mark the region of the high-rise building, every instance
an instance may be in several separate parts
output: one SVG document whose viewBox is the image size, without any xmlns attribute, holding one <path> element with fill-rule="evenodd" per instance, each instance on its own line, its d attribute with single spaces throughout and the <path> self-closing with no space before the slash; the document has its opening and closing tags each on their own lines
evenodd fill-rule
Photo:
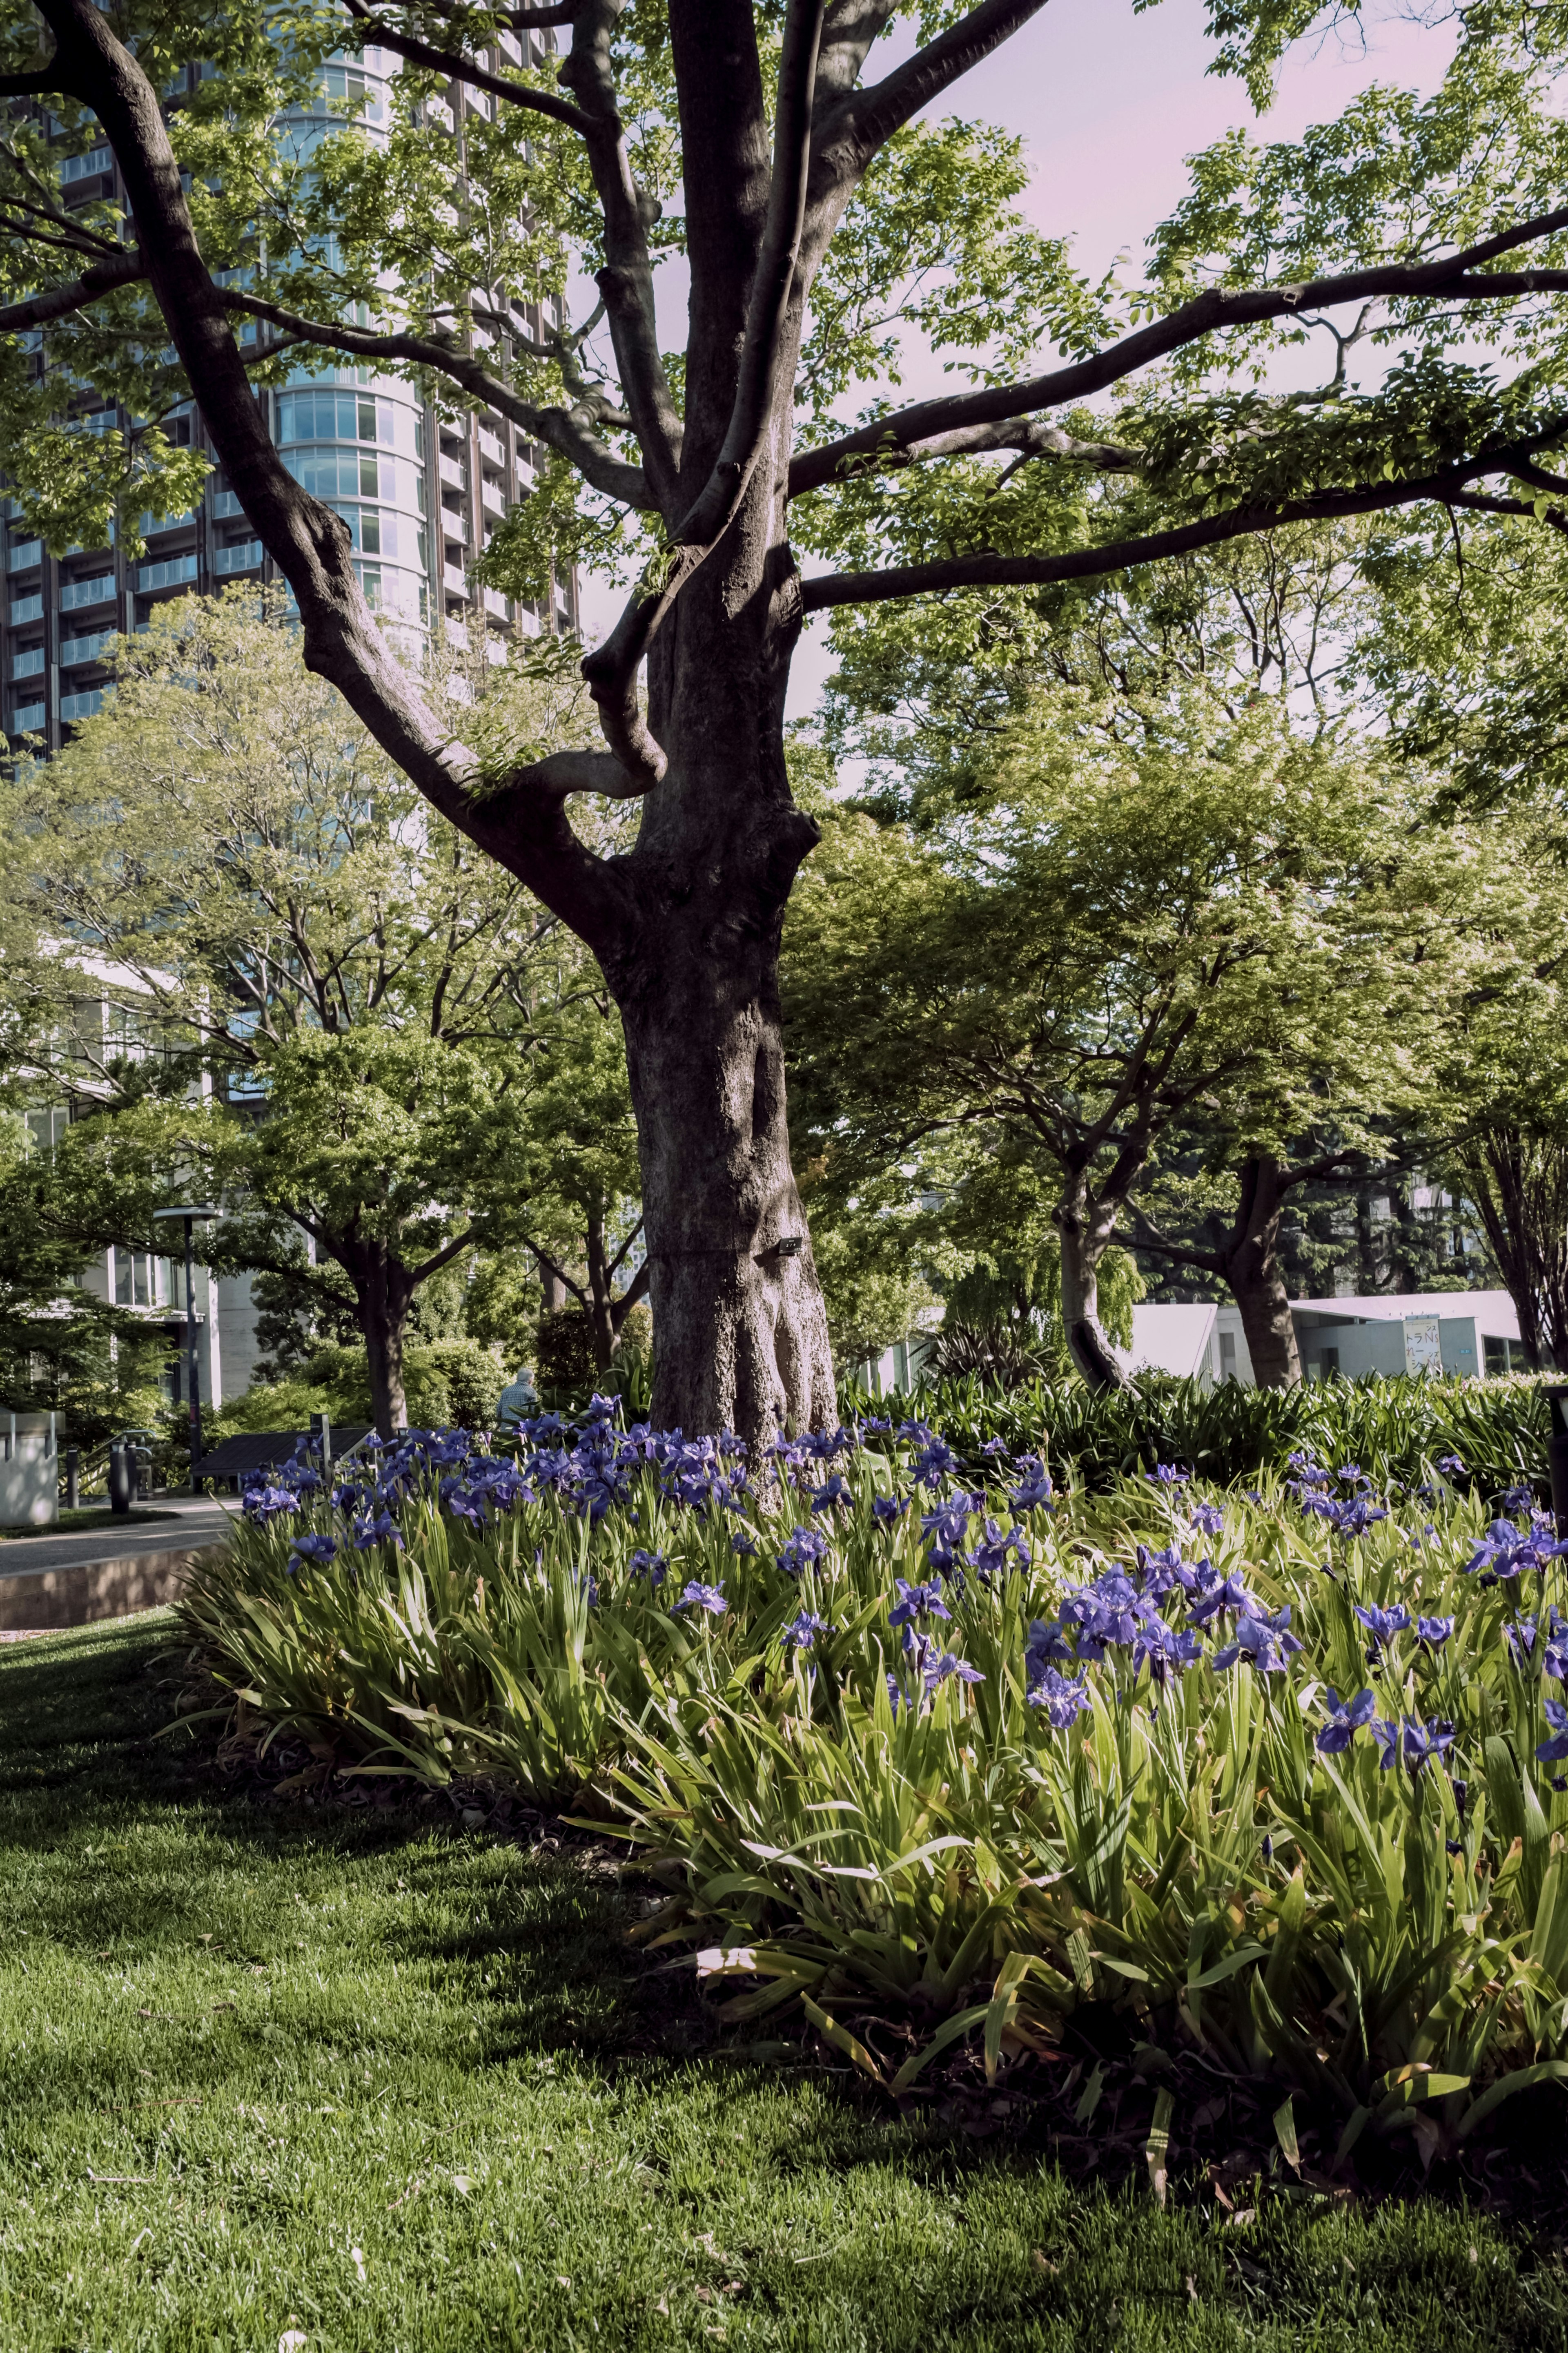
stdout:
<svg viewBox="0 0 1568 2353">
<path fill-rule="evenodd" d="M 346 521 L 367 600 L 391 616 L 500 661 L 514 638 L 578 627 L 576 582 L 563 576 L 544 605 L 521 605 L 472 580 L 471 567 L 503 513 L 531 489 L 542 454 L 506 420 L 490 412 L 442 417 L 405 384 L 363 366 L 340 365 L 326 373 L 301 368 L 285 388 L 258 395 L 287 469 Z M 53 750 L 72 723 L 100 708 L 110 676 L 103 659 L 115 635 L 146 625 L 155 603 L 277 575 L 216 460 L 199 506 L 183 516 L 142 519 L 146 553 L 132 561 L 115 547 L 74 550 L 57 560 L 17 521 L 15 501 L 6 503 L 0 613 L 0 722 L 10 737 L 36 733 Z M 315 108 L 288 116 L 279 130 L 301 153 L 343 121 L 331 100 L 363 100 L 367 131 L 387 119 L 387 85 L 400 62 L 390 52 L 370 47 L 325 67 Z M 108 144 L 68 158 L 62 166 L 62 195 L 70 205 L 123 194 Z M 457 177 L 465 112 L 486 113 L 492 101 L 456 82 L 426 110 L 431 135 L 452 140 Z M 123 411 L 86 399 L 69 403 L 71 420 L 84 432 L 121 432 L 131 422 Z M 189 401 L 163 425 L 177 444 L 210 448 L 198 407 Z M 522 60 L 520 41 L 504 34 L 494 61 L 500 70 Z M 552 321 L 526 311 L 516 320 L 521 332 L 536 337 Z M 42 371 L 41 333 L 33 331 L 34 365 Z M 183 78 L 191 88 L 203 69 L 191 66 Z M 242 343 L 258 332 L 245 322 Z"/>
</svg>

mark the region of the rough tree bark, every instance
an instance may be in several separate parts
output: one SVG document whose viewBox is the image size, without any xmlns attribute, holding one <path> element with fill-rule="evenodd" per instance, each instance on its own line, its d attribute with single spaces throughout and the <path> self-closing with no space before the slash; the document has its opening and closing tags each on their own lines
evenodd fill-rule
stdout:
<svg viewBox="0 0 1568 2353">
<path fill-rule="evenodd" d="M 1475 1204 L 1518 1314 L 1523 1353 L 1530 1369 L 1568 1372 L 1568 1150 L 1553 1139 L 1506 1127 L 1467 1139 L 1458 1158 L 1469 1197 Z"/>
<path fill-rule="evenodd" d="M 1061 1238 L 1061 1293 L 1064 1332 L 1075 1366 L 1092 1390 L 1131 1387 L 1130 1377 L 1115 1353 L 1099 1318 L 1098 1271 L 1106 1250 L 1114 1239 L 1118 1214 L 1123 1204 L 1120 1197 L 1093 1193 L 1081 1174 L 1070 1180 L 1052 1214 Z"/>
<path fill-rule="evenodd" d="M 1134 1250 L 1155 1252 L 1172 1262 L 1194 1266 L 1225 1281 L 1237 1303 L 1257 1386 L 1285 1389 L 1300 1384 L 1302 1370 L 1290 1305 L 1278 1256 L 1280 1223 L 1288 1195 L 1297 1185 L 1329 1175 L 1360 1155 L 1333 1152 L 1294 1165 L 1269 1152 L 1253 1152 L 1244 1158 L 1237 1171 L 1238 1200 L 1229 1224 L 1210 1245 L 1170 1242 L 1140 1210 L 1136 1235 L 1129 1239 Z"/>
</svg>

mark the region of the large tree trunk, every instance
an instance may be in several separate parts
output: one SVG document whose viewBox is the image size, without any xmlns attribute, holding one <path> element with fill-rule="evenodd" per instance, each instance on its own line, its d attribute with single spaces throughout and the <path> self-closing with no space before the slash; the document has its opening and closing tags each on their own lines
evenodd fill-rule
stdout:
<svg viewBox="0 0 1568 2353">
<path fill-rule="evenodd" d="M 1131 1381 L 1099 1319 L 1098 1268 L 1115 1233 L 1117 1204 L 1095 1200 L 1082 1179 L 1072 1180 L 1052 1214 L 1061 1237 L 1061 1299 L 1065 1337 L 1075 1366 L 1091 1390 L 1131 1387 Z"/>
<path fill-rule="evenodd" d="M 1260 1388 L 1287 1388 L 1299 1385 L 1302 1377 L 1300 1357 L 1289 1299 L 1278 1260 L 1278 1243 L 1288 1172 L 1276 1157 L 1254 1155 L 1241 1167 L 1239 1206 L 1221 1254 L 1225 1277 L 1239 1308 L 1256 1383 Z"/>
<path fill-rule="evenodd" d="M 606 961 L 606 975 L 622 1015 L 637 1129 L 656 1350 L 653 1421 L 693 1432 L 734 1430 L 754 1452 L 785 1431 L 832 1426 L 838 1409 L 826 1314 L 790 1158 L 778 972 L 784 911 L 799 863 L 819 838 L 816 824 L 795 806 L 784 765 L 783 723 L 789 665 L 802 620 L 798 574 L 784 533 L 782 489 L 789 439 L 792 372 L 786 369 L 766 449 L 731 528 L 680 595 L 653 647 L 648 664 L 648 723 L 669 760 L 666 776 L 647 797 L 632 868 L 640 919 L 625 953 Z M 681 475 L 695 493 L 706 480 L 728 419 L 734 364 L 712 350 L 713 369 L 690 381 Z M 693 349 L 728 331 L 693 313 Z M 700 233 L 723 236 L 725 225 L 708 221 Z"/>
</svg>

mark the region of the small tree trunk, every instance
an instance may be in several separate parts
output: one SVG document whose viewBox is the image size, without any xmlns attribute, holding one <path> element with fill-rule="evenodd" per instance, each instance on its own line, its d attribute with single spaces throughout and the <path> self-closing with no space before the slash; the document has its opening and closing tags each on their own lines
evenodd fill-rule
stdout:
<svg viewBox="0 0 1568 2353">
<path fill-rule="evenodd" d="M 611 1288 L 603 1201 L 595 1198 L 587 1210 L 585 1235 L 590 1331 L 596 1369 L 602 1374 L 609 1369 L 614 1353 L 616 1336 L 612 1311 Z"/>
<path fill-rule="evenodd" d="M 1224 1273 L 1240 1311 L 1256 1383 L 1259 1388 L 1288 1388 L 1300 1384 L 1302 1369 L 1292 1314 L 1277 1256 L 1287 1171 L 1276 1158 L 1255 1155 L 1245 1163 L 1240 1173 L 1241 1194 L 1237 1213 L 1223 1250 Z"/>
<path fill-rule="evenodd" d="M 399 1278 L 401 1271 L 380 1254 L 355 1272 L 356 1314 L 365 1341 L 373 1415 L 377 1433 L 385 1440 L 408 1426 L 404 1380 L 404 1353 L 410 1291 Z"/>
<path fill-rule="evenodd" d="M 1098 1268 L 1115 1231 L 1116 1205 L 1095 1202 L 1082 1178 L 1075 1180 L 1052 1214 L 1061 1237 L 1061 1301 L 1065 1337 L 1075 1366 L 1091 1390 L 1131 1387 L 1130 1377 L 1116 1356 L 1100 1320 L 1098 1302 Z"/>
</svg>

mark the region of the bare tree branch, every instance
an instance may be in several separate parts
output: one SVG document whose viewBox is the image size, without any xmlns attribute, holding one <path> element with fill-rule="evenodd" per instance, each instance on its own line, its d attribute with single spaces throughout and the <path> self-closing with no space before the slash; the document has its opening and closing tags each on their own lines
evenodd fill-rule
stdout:
<svg viewBox="0 0 1568 2353">
<path fill-rule="evenodd" d="M 68 87 L 59 64 L 58 47 L 55 58 L 45 67 L 18 74 L 0 75 L 0 100 L 64 93 Z"/>
<path fill-rule="evenodd" d="M 221 300 L 228 310 L 262 318 L 297 342 L 426 367 L 444 375 L 568 459 L 593 487 L 624 504 L 646 511 L 655 504 L 642 469 L 622 459 L 590 431 L 578 410 L 540 407 L 524 400 L 478 360 L 437 339 L 405 333 L 381 334 L 336 322 L 325 326 L 242 290 L 224 289 Z M 270 356 L 275 345 L 255 357 Z"/>
<path fill-rule="evenodd" d="M 790 467 L 791 496 L 828 486 L 858 458 L 876 465 L 881 453 L 901 451 L 942 435 L 981 424 L 995 423 L 1091 396 L 1188 344 L 1224 329 L 1373 298 L 1415 297 L 1484 301 L 1568 289 L 1568 271 L 1544 270 L 1504 273 L 1480 270 L 1480 263 L 1568 227 L 1568 206 L 1533 218 L 1460 253 L 1425 264 L 1387 264 L 1300 284 L 1247 291 L 1211 290 L 1096 354 L 1023 383 L 928 400 L 873 421 L 820 448 L 798 454 Z"/>
<path fill-rule="evenodd" d="M 668 520 L 677 510 L 681 425 L 666 375 L 658 342 L 647 230 L 658 210 L 637 188 L 616 98 L 609 47 L 623 0 L 584 0 L 574 18 L 573 46 L 559 76 L 574 91 L 584 112 L 590 165 L 605 221 L 606 262 L 596 277 L 606 308 L 626 404 L 643 455 L 644 471 L 659 510 Z"/>
<path fill-rule="evenodd" d="M 779 70 L 773 162 L 763 241 L 753 279 L 734 398 L 725 439 L 705 486 L 671 535 L 679 544 L 708 547 L 721 536 L 738 511 L 761 451 L 776 398 L 785 322 L 790 311 L 804 225 L 811 143 L 811 112 L 826 0 L 789 0 Z"/>
<path fill-rule="evenodd" d="M 484 90 L 512 104 L 544 115 L 585 136 L 592 131 L 588 117 L 567 100 L 492 72 L 458 52 L 448 51 L 401 33 L 387 25 L 362 0 L 343 0 L 343 5 L 369 37 L 421 68 Z"/>
<path fill-rule="evenodd" d="M 132 249 L 115 260 L 94 264 L 73 281 L 46 290 L 0 308 L 0 332 L 19 332 L 77 311 L 116 288 L 145 279 L 146 271 L 141 255 Z"/>
<path fill-rule="evenodd" d="M 825 575 L 802 581 L 803 609 L 809 613 L 856 603 L 889 601 L 908 596 L 976 586 L 1032 586 L 1071 579 L 1089 578 L 1303 522 L 1329 521 L 1428 501 L 1477 504 L 1464 489 L 1470 480 L 1513 467 L 1512 451 L 1494 450 L 1428 477 L 1366 485 L 1279 503 L 1234 509 L 1185 524 L 1101 546 L 1042 556 L 1009 556 L 985 553 L 866 573 Z M 1521 502 L 1515 511 L 1533 512 Z"/>
<path fill-rule="evenodd" d="M 851 153 L 857 158 L 853 174 L 858 180 L 873 155 L 893 132 L 1015 34 L 1046 5 L 1046 0 L 984 0 L 876 85 L 847 94 L 819 126 L 818 152 L 835 151 L 847 164 Z"/>
<path fill-rule="evenodd" d="M 367 605 L 353 570 L 348 528 L 289 475 L 268 433 L 231 330 L 225 299 L 204 263 L 155 90 L 93 0 L 38 0 L 68 69 L 72 92 L 93 110 L 120 162 L 152 288 L 230 485 L 295 595 L 300 615 L 306 666 L 335 685 L 374 738 L 440 813 L 537 893 L 592 946 L 618 935 L 631 914 L 627 885 L 617 870 L 588 850 L 565 820 L 565 792 L 587 787 L 521 768 L 497 793 L 487 792 L 479 762 L 431 707 L 423 681 L 402 666 Z"/>
</svg>

